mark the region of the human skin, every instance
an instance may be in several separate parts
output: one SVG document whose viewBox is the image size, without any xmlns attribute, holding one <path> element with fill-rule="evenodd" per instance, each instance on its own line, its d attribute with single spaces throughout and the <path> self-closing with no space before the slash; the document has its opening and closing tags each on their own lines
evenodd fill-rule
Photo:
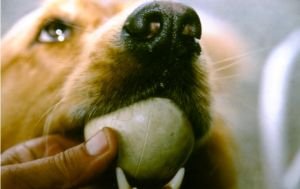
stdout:
<svg viewBox="0 0 300 189">
<path fill-rule="evenodd" d="M 117 153 L 117 143 L 115 134 L 111 129 L 105 128 L 92 137 L 85 143 L 81 143 L 77 141 L 71 140 L 59 135 L 52 135 L 36 138 L 25 142 L 10 148 L 2 154 L 1 165 L 1 174 L 2 180 L 1 187 L 14 189 L 15 188 L 21 189 L 36 188 L 76 188 L 80 186 L 89 186 L 89 184 L 95 175 L 99 175 L 106 170 L 113 161 Z"/>
</svg>

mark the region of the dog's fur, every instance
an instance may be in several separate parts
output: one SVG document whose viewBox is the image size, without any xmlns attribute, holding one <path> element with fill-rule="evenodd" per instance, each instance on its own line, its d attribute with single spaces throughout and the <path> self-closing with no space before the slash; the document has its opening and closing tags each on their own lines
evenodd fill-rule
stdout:
<svg viewBox="0 0 300 189">
<path fill-rule="evenodd" d="M 122 45 L 118 44 L 117 35 L 130 11 L 126 11 L 114 16 L 126 7 L 124 3 L 116 0 L 106 1 L 86 0 L 52 0 L 44 4 L 41 8 L 19 21 L 3 40 L 2 49 L 2 151 L 18 143 L 44 134 L 57 133 L 63 133 L 70 136 L 80 134 L 85 121 L 94 116 L 103 114 L 148 96 L 133 95 L 130 93 L 148 93 L 136 88 L 131 88 L 129 84 L 135 85 L 127 78 L 134 79 L 131 75 L 139 69 L 136 57 L 126 54 Z M 187 172 L 182 188 L 228 189 L 236 187 L 236 177 L 231 140 L 222 120 L 218 118 L 210 103 L 211 95 L 215 96 L 213 87 L 211 83 L 207 86 L 209 79 L 213 72 L 209 66 L 204 66 L 204 55 L 202 54 L 200 60 L 201 65 L 197 77 L 202 88 L 191 92 L 201 96 L 201 102 L 192 102 L 197 103 L 202 114 L 208 114 L 212 117 L 210 130 L 200 141 L 186 166 Z M 39 42 L 38 38 L 41 29 L 49 20 L 58 18 L 72 24 L 73 30 L 71 38 L 63 43 L 47 43 Z M 219 60 L 232 55 L 235 50 L 232 40 L 228 43 L 230 35 L 220 32 L 210 33 L 204 32 L 202 41 L 213 56 L 212 59 Z M 94 103 L 105 108 L 99 109 L 94 107 Z M 226 49 L 226 51 L 218 51 L 213 49 Z M 120 98 L 128 98 L 122 102 Z M 203 28 L 207 27 L 203 23 Z M 218 40 L 223 40 L 219 44 Z"/>
</svg>

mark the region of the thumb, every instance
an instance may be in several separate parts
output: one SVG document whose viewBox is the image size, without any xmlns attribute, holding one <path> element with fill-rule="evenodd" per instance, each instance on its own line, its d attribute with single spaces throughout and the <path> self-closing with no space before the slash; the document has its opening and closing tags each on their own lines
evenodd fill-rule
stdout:
<svg viewBox="0 0 300 189">
<path fill-rule="evenodd" d="M 86 182 L 96 174 L 104 172 L 116 155 L 117 151 L 117 144 L 116 137 L 112 130 L 107 128 L 105 128 L 85 143 L 74 147 L 50 157 L 24 163 L 4 166 L 2 168 L 2 186 L 5 188 L 59 188 L 72 188 Z"/>
</svg>

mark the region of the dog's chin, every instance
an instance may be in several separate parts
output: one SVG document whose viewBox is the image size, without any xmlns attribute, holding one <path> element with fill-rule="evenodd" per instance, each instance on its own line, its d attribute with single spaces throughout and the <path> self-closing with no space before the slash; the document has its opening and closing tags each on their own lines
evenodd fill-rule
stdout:
<svg viewBox="0 0 300 189">
<path fill-rule="evenodd" d="M 109 127 L 115 130 L 118 136 L 119 148 L 119 152 L 117 162 L 118 171 L 117 172 L 117 180 L 122 183 L 122 177 L 128 179 L 133 183 L 139 185 L 160 185 L 165 184 L 177 174 L 181 175 L 179 179 L 176 177 L 175 182 L 183 178 L 183 167 L 192 152 L 195 140 L 192 127 L 185 113 L 171 100 L 164 98 L 148 98 L 148 99 L 137 102 L 126 107 L 121 108 L 105 115 L 97 117 L 89 121 L 84 127 L 85 141 L 94 135 L 100 130 L 105 127 Z"/>
</svg>

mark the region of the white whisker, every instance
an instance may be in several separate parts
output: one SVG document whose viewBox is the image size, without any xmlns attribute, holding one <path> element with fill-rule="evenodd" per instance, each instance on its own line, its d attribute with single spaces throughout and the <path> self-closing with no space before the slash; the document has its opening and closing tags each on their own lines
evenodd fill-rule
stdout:
<svg viewBox="0 0 300 189">
<path fill-rule="evenodd" d="M 52 119 L 51 118 L 50 120 L 48 116 L 47 118 L 45 121 L 45 123 L 43 127 L 43 133 L 42 135 L 47 137 L 47 136 L 50 132 L 51 127 L 51 123 Z M 43 115 L 42 117 L 44 117 L 51 115 L 50 113 L 54 111 L 59 105 L 60 104 L 62 103 L 62 100 L 61 100 L 55 104 L 48 109 Z M 47 152 L 49 147 L 48 143 L 47 141 L 45 148 Z M 42 120 L 44 118 L 41 118 L 41 119 Z"/>
<path fill-rule="evenodd" d="M 49 132 L 51 124 L 51 119 L 46 119 L 44 126 L 43 133 L 43 135 L 45 135 L 49 134 Z M 55 104 L 47 110 L 47 111 L 44 115 L 45 118 L 48 114 L 49 116 L 51 111 L 52 113 L 62 102 L 61 100 Z"/>
<path fill-rule="evenodd" d="M 41 115 L 39 119 L 36 123 L 34 127 L 37 127 L 42 121 L 49 113 L 50 112 L 52 111 L 52 107 L 49 108 Z"/>
<path fill-rule="evenodd" d="M 234 75 L 230 75 L 221 77 L 215 77 L 210 80 L 214 81 L 218 81 L 220 80 L 229 79 L 238 78 L 244 76 L 241 74 L 232 74 Z"/>
<path fill-rule="evenodd" d="M 229 64 L 227 64 L 216 69 L 215 72 L 219 72 L 227 69 L 235 65 L 241 63 L 239 62 L 232 62 Z"/>
<path fill-rule="evenodd" d="M 213 65 L 216 65 L 224 63 L 224 62 L 237 60 L 243 58 L 257 53 L 261 53 L 270 49 L 272 48 L 270 47 L 265 47 L 258 49 L 244 53 L 239 55 L 226 58 L 225 58 L 221 60 L 215 61 L 214 60 Z"/>
</svg>

